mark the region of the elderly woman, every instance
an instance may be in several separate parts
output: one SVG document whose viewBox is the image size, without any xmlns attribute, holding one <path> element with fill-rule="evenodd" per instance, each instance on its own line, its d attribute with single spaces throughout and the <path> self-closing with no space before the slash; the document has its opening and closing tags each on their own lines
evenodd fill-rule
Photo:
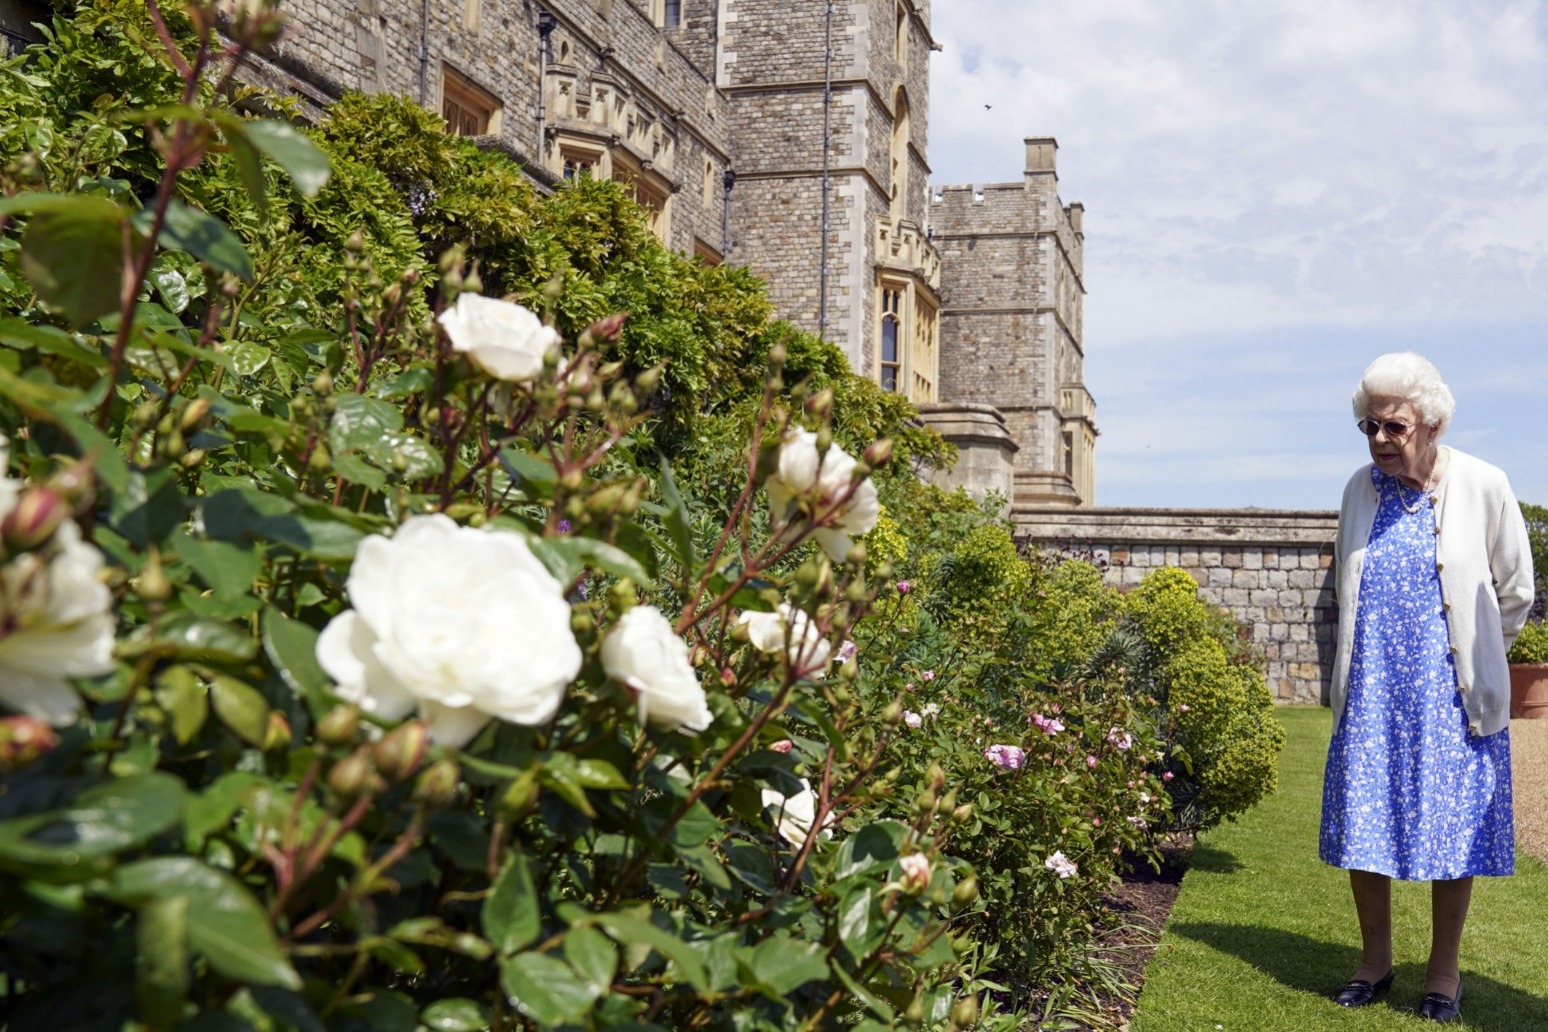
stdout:
<svg viewBox="0 0 1548 1032">
<path fill-rule="evenodd" d="M 1433 365 L 1417 354 L 1384 354 L 1367 368 L 1352 400 L 1358 428 L 1368 438 L 1371 463 L 1357 471 L 1344 490 L 1336 541 L 1336 585 L 1340 614 L 1331 699 L 1335 724 L 1326 766 L 1320 850 L 1323 861 L 1349 870 L 1363 945 L 1361 964 L 1334 999 L 1346 1008 L 1369 1005 L 1389 989 L 1394 978 L 1390 918 L 1391 878 L 1431 881 L 1432 939 L 1419 1015 L 1438 1022 L 1459 1021 L 1463 989 L 1458 950 L 1475 875 L 1510 875 L 1515 867 L 1508 728 L 1509 690 L 1506 650 L 1521 628 L 1533 599 L 1533 576 L 1525 522 L 1503 471 L 1438 442 L 1453 416 L 1454 399 Z"/>
</svg>

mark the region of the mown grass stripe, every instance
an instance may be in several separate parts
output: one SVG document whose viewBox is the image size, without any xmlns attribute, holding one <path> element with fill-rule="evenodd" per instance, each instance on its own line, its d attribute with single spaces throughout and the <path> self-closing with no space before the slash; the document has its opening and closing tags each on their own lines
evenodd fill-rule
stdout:
<svg viewBox="0 0 1548 1032">
<path fill-rule="evenodd" d="M 1393 992 L 1381 1004 L 1360 1010 L 1338 1009 L 1328 997 L 1358 965 L 1359 939 L 1346 874 L 1317 860 L 1321 781 L 1330 728 L 1330 712 L 1321 708 L 1279 710 L 1289 736 L 1281 758 L 1279 793 L 1237 821 L 1201 836 L 1155 959 L 1150 964 L 1131 1032 L 1308 1032 L 1433 1028 L 1412 1013 L 1423 994 L 1424 966 L 1429 944 L 1429 888 L 1421 882 L 1394 885 L 1394 944 L 1398 974 Z M 1465 1024 L 1451 1027 L 1506 1032 L 1548 1029 L 1548 868 L 1518 851 L 1517 875 L 1503 879 L 1478 878 L 1463 948 Z"/>
</svg>

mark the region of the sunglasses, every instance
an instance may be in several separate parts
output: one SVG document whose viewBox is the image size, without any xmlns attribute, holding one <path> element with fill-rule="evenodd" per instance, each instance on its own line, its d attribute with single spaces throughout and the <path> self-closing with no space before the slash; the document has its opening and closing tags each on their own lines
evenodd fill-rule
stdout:
<svg viewBox="0 0 1548 1032">
<path fill-rule="evenodd" d="M 1368 437 L 1374 437 L 1380 431 L 1384 431 L 1389 438 L 1398 439 L 1405 437 L 1414 429 L 1413 425 L 1396 420 L 1379 421 L 1367 418 L 1357 421 L 1357 427 L 1361 433 Z"/>
</svg>

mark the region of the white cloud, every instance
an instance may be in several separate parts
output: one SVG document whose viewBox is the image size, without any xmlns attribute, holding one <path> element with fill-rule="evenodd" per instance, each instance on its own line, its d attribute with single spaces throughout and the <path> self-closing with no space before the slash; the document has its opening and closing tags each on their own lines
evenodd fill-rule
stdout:
<svg viewBox="0 0 1548 1032">
<path fill-rule="evenodd" d="M 1366 361 L 1394 347 L 1427 350 L 1474 408 L 1460 409 L 1454 444 L 1475 444 L 1548 497 L 1548 475 L 1523 441 L 1528 418 L 1507 415 L 1498 399 L 1548 385 L 1548 375 L 1534 359 L 1548 335 L 1548 41 L 1548 16 L 1540 2 L 1424 0 L 1316 0 L 1270 5 L 1201 0 L 958 0 L 934 6 L 934 31 L 945 47 L 934 61 L 929 149 L 937 183 L 1014 181 L 1020 177 L 1022 136 L 1057 136 L 1063 199 L 1086 204 L 1086 379 L 1099 405 L 1098 494 L 1104 504 L 1282 505 L 1277 484 L 1315 470 L 1330 506 L 1360 451 L 1346 427 L 1348 394 Z M 1227 425 L 1265 427 L 1262 435 L 1223 433 L 1207 412 L 1221 413 Z M 1303 450 L 1302 462 L 1286 462 L 1286 441 Z"/>
</svg>

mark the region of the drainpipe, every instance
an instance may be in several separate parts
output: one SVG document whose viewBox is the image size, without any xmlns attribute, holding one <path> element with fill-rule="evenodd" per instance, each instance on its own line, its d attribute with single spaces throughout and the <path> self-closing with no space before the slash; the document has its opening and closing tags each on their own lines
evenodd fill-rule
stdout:
<svg viewBox="0 0 1548 1032">
<path fill-rule="evenodd" d="M 419 48 L 418 102 L 422 108 L 427 104 L 427 87 L 429 56 L 428 49 L 429 14 L 430 0 L 421 0 L 421 28 Z"/>
<path fill-rule="evenodd" d="M 546 167 L 545 155 L 546 145 L 546 71 L 550 53 L 551 36 L 557 25 L 557 19 L 549 11 L 539 11 L 537 25 L 540 38 L 537 113 L 537 147 L 535 153 L 535 160 L 538 167 Z"/>
<path fill-rule="evenodd" d="M 832 140 L 831 135 L 831 120 L 834 0 L 828 0 L 826 7 L 823 125 L 821 234 L 819 280 L 819 336 L 825 339 L 827 326 L 828 266 L 830 215 L 830 176 Z"/>
<path fill-rule="evenodd" d="M 723 218 L 722 251 L 723 260 L 729 260 L 732 245 L 731 234 L 731 198 L 736 176 L 735 171 L 728 168 L 723 174 L 722 182 L 723 186 Z"/>
</svg>

